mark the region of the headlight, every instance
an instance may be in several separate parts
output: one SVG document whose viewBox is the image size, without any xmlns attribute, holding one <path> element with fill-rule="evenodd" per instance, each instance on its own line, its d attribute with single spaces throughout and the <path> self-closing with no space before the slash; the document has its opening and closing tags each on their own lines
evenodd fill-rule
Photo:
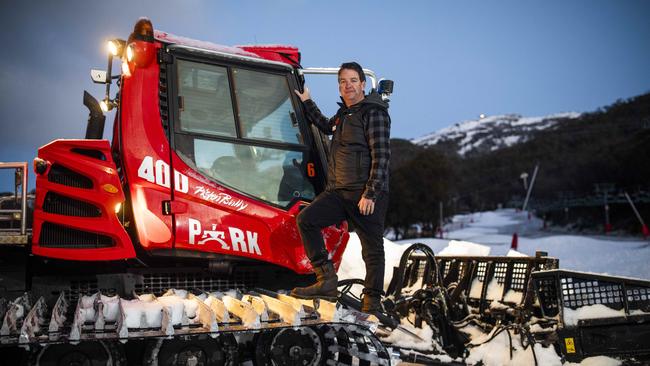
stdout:
<svg viewBox="0 0 650 366">
<path fill-rule="evenodd" d="M 107 47 L 108 51 L 114 56 L 121 56 L 126 42 L 124 40 L 118 39 L 114 39 L 109 41 L 108 40 Z"/>
<path fill-rule="evenodd" d="M 47 170 L 48 166 L 48 162 L 40 158 L 36 157 L 33 161 L 33 165 L 34 169 L 35 172 L 40 175 L 45 173 Z"/>
<path fill-rule="evenodd" d="M 115 43 L 111 41 L 109 41 L 107 45 L 108 50 L 113 56 L 117 56 L 118 52 L 118 51 L 117 47 Z"/>
<path fill-rule="evenodd" d="M 130 70 L 129 63 L 123 60 L 121 68 L 122 70 L 122 75 L 128 78 L 129 77 L 131 76 L 131 72 Z"/>
<path fill-rule="evenodd" d="M 105 112 L 111 111 L 112 109 L 118 106 L 117 102 L 115 100 L 105 99 L 99 103 L 102 111 Z"/>
<path fill-rule="evenodd" d="M 103 112 L 108 112 L 109 110 L 109 105 L 106 100 L 102 100 L 99 104 L 100 104 L 100 107 Z"/>
</svg>

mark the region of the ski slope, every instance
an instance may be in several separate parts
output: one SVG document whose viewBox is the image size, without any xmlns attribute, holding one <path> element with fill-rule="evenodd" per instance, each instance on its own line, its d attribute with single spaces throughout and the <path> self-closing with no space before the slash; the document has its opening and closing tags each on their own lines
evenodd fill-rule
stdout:
<svg viewBox="0 0 650 366">
<path fill-rule="evenodd" d="M 645 279 L 650 279 L 650 267 L 647 263 L 650 258 L 650 241 L 640 238 L 626 238 L 606 236 L 586 236 L 561 234 L 554 234 L 543 229 L 542 221 L 533 217 L 529 219 L 527 213 L 510 209 L 472 214 L 454 217 L 452 224 L 448 225 L 450 231 L 446 234 L 449 239 L 463 240 L 485 245 L 491 248 L 490 255 L 506 255 L 510 247 L 513 233 L 518 232 L 518 251 L 531 256 L 537 251 L 545 251 L 550 256 L 559 258 L 561 269 L 574 270 Z M 440 241 L 427 239 L 425 243 L 432 245 L 440 245 Z M 405 244 L 414 240 L 399 241 L 399 244 Z"/>
</svg>

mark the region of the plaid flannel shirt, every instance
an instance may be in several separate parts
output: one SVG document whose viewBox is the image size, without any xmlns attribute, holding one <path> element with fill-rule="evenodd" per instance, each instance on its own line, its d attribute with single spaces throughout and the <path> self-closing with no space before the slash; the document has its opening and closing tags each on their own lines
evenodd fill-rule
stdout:
<svg viewBox="0 0 650 366">
<path fill-rule="evenodd" d="M 367 126 L 365 130 L 365 137 L 370 150 L 371 162 L 371 168 L 368 181 L 367 180 L 363 194 L 364 198 L 375 200 L 379 192 L 383 191 L 388 192 L 390 149 L 390 128 L 391 120 L 386 110 L 379 108 L 370 108 L 365 115 Z M 337 117 L 328 118 L 324 116 L 313 100 L 310 99 L 304 102 L 307 119 L 314 124 L 324 133 L 328 135 L 333 134 L 333 128 Z"/>
</svg>

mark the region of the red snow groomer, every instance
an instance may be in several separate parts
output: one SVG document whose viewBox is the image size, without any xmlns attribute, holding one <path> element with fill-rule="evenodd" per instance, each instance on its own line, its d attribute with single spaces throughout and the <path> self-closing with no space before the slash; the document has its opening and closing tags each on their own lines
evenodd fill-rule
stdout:
<svg viewBox="0 0 650 366">
<path fill-rule="evenodd" d="M 251 359 L 259 364 L 319 364 L 330 361 L 390 364 L 386 349 L 366 327 L 339 322 L 335 304 L 295 299 L 277 292 L 314 281 L 296 225 L 296 214 L 326 187 L 327 138 L 307 122 L 294 89 L 302 91 L 305 73 L 336 73 L 337 69 L 306 69 L 301 66 L 299 49 L 288 46 L 221 46 L 155 31 L 149 19 L 140 19 L 128 39 L 109 41 L 108 70 L 92 70 L 93 81 L 106 85 L 106 95 L 100 102 L 86 92 L 83 99 L 90 112 L 85 140 L 56 140 L 40 148 L 34 163 L 36 178 L 32 238 L 26 277 L 30 293 L 10 303 L 0 301 L 1 345 L 22 345 L 29 349 L 0 348 L 30 364 L 129 364 L 202 365 L 233 364 Z M 346 221 L 323 230 L 326 244 L 337 269 L 349 237 Z M 111 142 L 103 138 L 105 112 L 116 109 Z M 112 63 L 121 60 L 121 74 L 113 75 Z M 374 89 L 378 88 L 374 74 L 368 70 Z M 119 89 L 112 97 L 110 86 L 115 83 Z"/>
<path fill-rule="evenodd" d="M 273 278 L 276 270 L 305 274 L 312 273 L 295 224 L 295 215 L 323 189 L 325 179 L 323 142 L 320 135 L 314 132 L 306 122 L 292 90 L 302 88 L 302 72 L 298 48 L 279 46 L 226 47 L 170 35 L 144 26 L 137 29 L 127 44 L 117 40 L 110 43 L 114 53 L 122 59 L 122 74 L 117 78 L 109 72 L 93 71 L 95 81 L 107 84 L 107 97 L 99 103 L 87 94 L 83 100 L 91 110 L 86 140 L 57 140 L 40 148 L 35 162 L 37 191 L 32 251 L 36 256 L 71 261 L 123 261 L 146 262 L 151 259 L 195 260 L 191 267 L 203 267 L 207 271 L 234 272 L 253 263 L 254 270 L 267 263 L 270 271 L 260 277 Z M 338 266 L 348 238 L 346 223 L 325 230 L 327 247 Z M 111 143 L 102 139 L 103 112 L 117 107 Z M 117 96 L 111 100 L 108 87 L 115 78 L 119 86 Z"/>
</svg>

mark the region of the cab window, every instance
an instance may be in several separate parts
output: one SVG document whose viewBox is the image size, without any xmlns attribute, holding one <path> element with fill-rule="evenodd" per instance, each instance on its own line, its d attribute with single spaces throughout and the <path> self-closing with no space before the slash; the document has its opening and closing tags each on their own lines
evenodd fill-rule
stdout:
<svg viewBox="0 0 650 366">
<path fill-rule="evenodd" d="M 179 60 L 178 71 L 178 86 L 180 101 L 179 111 L 180 127 L 182 131 L 214 135 L 229 136 L 236 137 L 235 123 L 227 71 L 225 67 L 210 65 Z"/>
<path fill-rule="evenodd" d="M 175 131 L 174 144 L 179 157 L 192 168 L 218 183 L 248 195 L 285 208 L 295 199 L 311 200 L 315 197 L 314 178 L 307 176 L 307 164 L 312 161 L 311 152 L 300 135 L 300 130 L 295 118 L 287 76 L 282 74 L 250 70 L 233 67 L 207 64 L 179 59 L 177 69 L 178 91 L 181 101 Z"/>
<path fill-rule="evenodd" d="M 299 128 L 295 121 L 295 113 L 291 103 L 289 86 L 285 76 L 242 69 L 234 69 L 234 79 L 240 119 L 242 127 L 242 136 L 246 138 L 259 139 L 298 144 L 300 140 Z"/>
</svg>

